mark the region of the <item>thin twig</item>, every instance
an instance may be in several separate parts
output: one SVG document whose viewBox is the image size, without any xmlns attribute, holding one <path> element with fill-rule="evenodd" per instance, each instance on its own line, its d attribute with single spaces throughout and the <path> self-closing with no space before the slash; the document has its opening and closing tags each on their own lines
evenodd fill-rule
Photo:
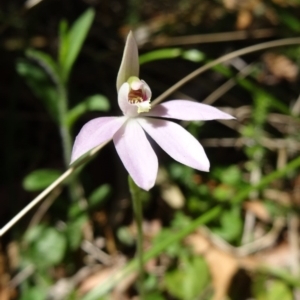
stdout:
<svg viewBox="0 0 300 300">
<path fill-rule="evenodd" d="M 25 215 L 34 207 L 41 201 L 53 190 L 62 183 L 73 174 L 74 171 L 81 166 L 92 159 L 100 149 L 102 149 L 110 140 L 106 142 L 91 150 L 87 156 L 83 159 L 78 160 L 78 162 L 76 162 L 67 170 L 56 180 L 43 191 L 35 198 L 24 208 L 14 217 L 3 227 L 1 228 L 0 233 L 0 238 Z"/>
<path fill-rule="evenodd" d="M 213 91 L 210 95 L 203 100 L 202 103 L 211 105 L 212 104 L 226 93 L 237 84 L 237 79 L 242 79 L 249 75 L 251 72 L 253 68 L 253 66 L 252 65 L 248 65 L 240 71 L 236 76 L 235 78 L 231 78 L 219 87 Z"/>
<path fill-rule="evenodd" d="M 249 31 L 239 31 L 227 32 L 204 34 L 193 35 L 174 37 L 159 37 L 155 39 L 152 43 L 152 45 L 157 46 L 172 46 L 179 45 L 200 44 L 207 43 L 222 42 L 238 40 L 242 40 L 254 38 L 267 38 L 275 35 L 275 30 L 270 28 L 271 29 L 260 29 Z"/>
<path fill-rule="evenodd" d="M 300 44 L 300 38 L 289 38 L 268 42 L 263 43 L 256 45 L 251 46 L 238 50 L 234 51 L 218 58 L 218 59 L 212 61 L 203 66 L 202 66 L 179 81 L 174 85 L 163 93 L 152 102 L 152 106 L 156 105 L 169 96 L 178 89 L 188 82 L 196 77 L 202 73 L 219 64 L 232 59 L 236 57 L 259 51 L 270 48 L 279 47 L 290 45 L 295 45 Z"/>
<path fill-rule="evenodd" d="M 74 169 L 72 166 L 71 168 L 66 171 L 56 180 L 50 185 L 41 193 L 35 198 L 22 210 L 5 225 L 0 231 L 0 237 L 2 236 L 16 223 L 25 215 L 35 206 L 42 200 L 54 189 L 73 173 Z"/>
<path fill-rule="evenodd" d="M 34 215 L 30 222 L 28 226 L 28 229 L 32 228 L 40 222 L 46 212 L 56 199 L 61 193 L 62 192 L 62 188 L 57 188 L 52 191 L 52 192 L 45 200 L 40 206 Z"/>
<path fill-rule="evenodd" d="M 272 229 L 263 236 L 255 240 L 243 245 L 239 247 L 235 247 L 233 246 L 217 235 L 210 231 L 209 227 L 202 227 L 200 231 L 203 234 L 208 238 L 210 242 L 220 249 L 235 256 L 240 257 L 245 257 L 257 252 L 261 251 L 274 245 L 280 233 L 284 227 L 285 223 L 283 218 L 277 218 L 274 223 Z"/>
</svg>

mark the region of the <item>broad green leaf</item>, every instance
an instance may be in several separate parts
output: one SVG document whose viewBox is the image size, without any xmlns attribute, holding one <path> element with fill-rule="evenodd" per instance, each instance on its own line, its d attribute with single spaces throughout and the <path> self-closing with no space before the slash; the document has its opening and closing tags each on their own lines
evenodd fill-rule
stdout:
<svg viewBox="0 0 300 300">
<path fill-rule="evenodd" d="M 36 285 L 38 286 L 33 286 L 27 287 L 24 291 L 22 288 L 22 292 L 20 295 L 20 300 L 37 300 L 46 299 L 47 293 L 47 289 L 46 289 L 42 286 Z"/>
<path fill-rule="evenodd" d="M 145 300 L 164 300 L 166 299 L 163 295 L 158 292 L 153 292 L 151 293 L 147 293 L 146 297 L 145 295 Z"/>
<path fill-rule="evenodd" d="M 36 226 L 35 226 L 26 231 L 25 235 L 24 236 L 24 241 L 30 244 L 30 243 L 34 243 L 35 241 L 39 239 L 39 237 L 43 234 L 41 233 L 45 230 L 45 226 L 43 225 L 38 225 Z"/>
<path fill-rule="evenodd" d="M 214 177 L 215 177 L 223 183 L 230 185 L 238 185 L 242 180 L 242 175 L 240 170 L 237 166 L 233 165 L 226 168 L 217 168 L 212 172 Z"/>
<path fill-rule="evenodd" d="M 283 282 L 279 280 L 274 280 L 270 286 L 268 283 L 268 300 L 293 300 L 294 298 L 292 293 L 289 287 Z"/>
<path fill-rule="evenodd" d="M 104 201 L 105 201 L 108 196 L 110 195 L 111 191 L 111 189 L 109 185 L 107 184 L 103 184 L 92 192 L 92 193 L 88 198 L 89 205 L 93 207 L 100 204 Z"/>
<path fill-rule="evenodd" d="M 68 35 L 66 32 L 66 25 L 61 25 L 60 31 L 61 35 L 60 37 L 62 40 L 62 48 L 59 55 L 60 63 L 62 74 L 64 81 L 67 81 L 71 70 L 75 61 L 76 60 L 89 31 L 91 27 L 95 15 L 95 11 L 90 8 L 81 15 L 74 23 L 70 29 Z"/>
<path fill-rule="evenodd" d="M 40 169 L 32 172 L 25 177 L 23 181 L 23 188 L 28 191 L 37 191 L 45 189 L 47 187 L 55 181 L 61 174 L 61 172 L 57 170 L 53 169 Z"/>
<path fill-rule="evenodd" d="M 285 282 L 277 279 L 270 279 L 266 274 L 264 275 L 257 275 L 253 284 L 253 285 L 252 289 L 256 300 L 294 300 L 291 290 Z"/>
<path fill-rule="evenodd" d="M 240 236 L 242 231 L 242 222 L 240 213 L 240 209 L 238 206 L 234 206 L 229 210 L 225 210 L 220 217 L 220 219 L 221 227 L 217 229 L 213 230 L 213 231 L 227 241 L 230 242 L 236 241 Z"/>
<path fill-rule="evenodd" d="M 63 257 L 64 257 L 67 245 L 66 236 L 65 238 L 64 234 L 51 227 L 47 227 L 43 225 L 38 225 L 29 229 L 25 236 L 25 240 L 28 245 L 27 254 L 27 260 L 30 260 L 38 269 L 43 268 L 57 264 L 62 261 Z"/>
<path fill-rule="evenodd" d="M 70 110 L 69 111 L 67 115 L 67 125 L 68 125 L 70 129 L 72 126 L 80 116 L 89 111 L 108 111 L 110 108 L 109 100 L 104 96 L 99 94 L 88 97 Z"/>
<path fill-rule="evenodd" d="M 179 267 L 172 271 L 167 272 L 164 280 L 166 288 L 170 294 L 180 299 L 185 300 L 190 300 L 197 299 L 201 294 L 209 281 L 209 271 L 206 263 L 203 258 L 199 257 L 192 257 L 190 258 L 185 258 L 179 262 Z"/>
<path fill-rule="evenodd" d="M 58 120 L 57 106 L 57 102 L 58 96 L 57 91 L 51 80 L 45 70 L 39 66 L 33 63 L 26 60 L 18 60 L 16 67 L 17 72 L 24 78 L 27 84 L 31 89 L 35 96 L 42 101 L 46 109 L 53 119 L 56 123 Z"/>
<path fill-rule="evenodd" d="M 60 232 L 53 228 L 50 227 L 45 229 L 40 237 L 32 246 L 34 250 L 35 258 L 38 264 L 42 266 L 49 266 L 57 264 L 61 262 L 65 254 L 67 244 L 65 236 Z"/>
</svg>

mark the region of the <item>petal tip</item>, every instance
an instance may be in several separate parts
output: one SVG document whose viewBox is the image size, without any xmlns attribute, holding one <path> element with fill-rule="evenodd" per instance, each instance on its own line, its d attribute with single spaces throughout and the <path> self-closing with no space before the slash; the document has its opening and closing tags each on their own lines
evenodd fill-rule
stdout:
<svg viewBox="0 0 300 300">
<path fill-rule="evenodd" d="M 117 77 L 117 90 L 118 92 L 120 88 L 123 83 L 127 81 L 129 77 L 134 76 L 139 76 L 139 66 L 138 47 L 132 32 L 131 30 L 127 36 L 127 37 L 124 50 L 122 59 L 119 71 Z"/>
</svg>

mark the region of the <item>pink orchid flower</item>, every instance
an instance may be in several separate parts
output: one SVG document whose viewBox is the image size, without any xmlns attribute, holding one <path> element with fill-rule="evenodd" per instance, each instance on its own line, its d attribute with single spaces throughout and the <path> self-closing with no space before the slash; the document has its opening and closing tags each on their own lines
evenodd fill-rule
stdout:
<svg viewBox="0 0 300 300">
<path fill-rule="evenodd" d="M 119 117 L 102 117 L 94 119 L 85 124 L 76 138 L 72 153 L 71 163 L 92 149 L 112 139 L 118 154 L 131 177 L 140 188 L 148 190 L 154 186 L 158 170 L 158 159 L 146 136 L 145 132 L 166 152 L 174 159 L 181 163 L 198 170 L 209 171 L 210 164 L 202 146 L 195 137 L 178 124 L 161 118 L 167 118 L 192 121 L 197 120 L 233 119 L 233 117 L 211 106 L 190 101 L 182 100 L 174 100 L 162 103 L 150 108 L 151 91 L 146 82 L 138 78 L 139 74 L 138 48 L 131 31 L 127 38 L 122 60 L 117 79 L 118 103 L 124 115 Z"/>
</svg>

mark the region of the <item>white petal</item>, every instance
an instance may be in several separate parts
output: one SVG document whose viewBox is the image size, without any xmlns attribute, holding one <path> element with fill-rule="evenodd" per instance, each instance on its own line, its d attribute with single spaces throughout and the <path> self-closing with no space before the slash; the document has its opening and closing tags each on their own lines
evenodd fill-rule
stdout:
<svg viewBox="0 0 300 300">
<path fill-rule="evenodd" d="M 187 131 L 179 125 L 173 122 L 158 119 L 148 118 L 138 118 L 137 120 L 148 134 L 159 144 L 159 146 L 173 158 L 179 162 L 186 165 L 199 170 L 205 171 L 209 171 L 210 164 L 208 159 L 201 144 Z"/>
<path fill-rule="evenodd" d="M 131 76 L 135 76 L 138 77 L 139 75 L 139 65 L 138 48 L 135 40 L 131 31 L 130 32 L 129 34 L 128 34 L 123 54 L 123 56 L 121 64 L 117 77 L 117 90 L 118 92 L 122 84 L 128 80 Z"/>
<path fill-rule="evenodd" d="M 145 116 L 152 116 L 169 118 L 176 119 L 192 121 L 193 120 L 203 120 L 226 119 L 235 119 L 232 116 L 212 106 L 204 104 L 191 101 L 183 100 L 171 100 L 173 101 L 168 101 L 157 105 L 153 107 L 149 113 L 145 114 Z"/>
<path fill-rule="evenodd" d="M 73 147 L 71 159 L 71 164 L 77 159 L 90 150 L 97 146 L 110 140 L 118 129 L 126 122 L 127 118 L 125 117 L 100 117 L 102 118 L 97 118 L 90 121 L 83 126 L 76 138 Z"/>
<path fill-rule="evenodd" d="M 113 140 L 117 151 L 126 169 L 132 178 L 139 187 L 145 190 L 149 190 L 154 186 L 156 177 L 157 177 L 158 165 L 157 157 L 152 148 L 143 130 L 139 124 L 135 119 L 132 119 L 127 122 L 114 136 Z"/>
<path fill-rule="evenodd" d="M 132 117 L 134 117 L 138 115 L 137 109 L 138 111 L 138 109 L 136 105 L 132 104 L 129 103 L 128 96 L 130 88 L 129 84 L 126 82 L 124 83 L 123 83 L 119 90 L 118 95 L 118 103 L 120 108 L 125 116 Z"/>
</svg>

